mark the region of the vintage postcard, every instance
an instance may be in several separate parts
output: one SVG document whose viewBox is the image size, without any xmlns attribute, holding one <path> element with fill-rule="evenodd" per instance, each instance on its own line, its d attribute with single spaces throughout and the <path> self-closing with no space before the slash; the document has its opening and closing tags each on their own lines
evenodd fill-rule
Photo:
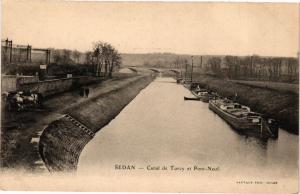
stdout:
<svg viewBox="0 0 300 194">
<path fill-rule="evenodd" d="M 299 3 L 191 2 L 127 2 L 16 0 L 2 0 L 1 45 L 1 109 L 0 190 L 27 191 L 77 191 L 122 192 L 271 193 L 298 193 L 299 119 Z"/>
</svg>

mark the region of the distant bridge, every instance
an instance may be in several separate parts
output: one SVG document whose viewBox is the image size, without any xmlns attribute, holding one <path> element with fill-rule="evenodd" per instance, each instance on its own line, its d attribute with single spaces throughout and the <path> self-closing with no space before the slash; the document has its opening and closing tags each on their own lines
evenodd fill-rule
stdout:
<svg viewBox="0 0 300 194">
<path fill-rule="evenodd" d="M 120 72 L 125 72 L 127 71 L 128 73 L 128 70 L 132 72 L 133 73 L 147 73 L 151 72 L 158 73 L 173 72 L 174 74 L 179 75 L 181 71 L 179 70 L 181 69 L 169 68 L 152 68 L 144 67 L 130 66 L 126 66 L 122 68 L 121 68 Z"/>
</svg>

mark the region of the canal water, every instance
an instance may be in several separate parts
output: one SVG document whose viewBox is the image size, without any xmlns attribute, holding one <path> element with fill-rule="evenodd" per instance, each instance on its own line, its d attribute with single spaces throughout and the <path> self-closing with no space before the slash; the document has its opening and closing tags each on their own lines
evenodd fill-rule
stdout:
<svg viewBox="0 0 300 194">
<path fill-rule="evenodd" d="M 217 115 L 208 109 L 208 104 L 197 101 L 184 101 L 184 96 L 192 96 L 188 90 L 181 85 L 176 84 L 175 80 L 171 78 L 157 78 L 150 85 L 140 92 L 136 98 L 122 110 L 120 114 L 106 126 L 99 131 L 83 150 L 79 160 L 77 175 L 82 175 L 98 177 L 100 181 L 93 185 L 99 189 L 106 188 L 111 191 L 156 191 L 191 192 L 195 191 L 202 192 L 243 192 L 247 191 L 258 192 L 282 193 L 282 191 L 294 192 L 298 190 L 297 182 L 298 174 L 298 137 L 280 129 L 278 139 L 263 140 L 253 137 L 248 137 L 238 134 Z"/>
</svg>

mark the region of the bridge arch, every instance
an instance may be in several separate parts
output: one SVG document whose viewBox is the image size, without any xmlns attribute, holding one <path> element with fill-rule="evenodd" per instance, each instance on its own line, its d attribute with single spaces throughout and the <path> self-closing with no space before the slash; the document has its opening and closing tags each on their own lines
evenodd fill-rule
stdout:
<svg viewBox="0 0 300 194">
<path fill-rule="evenodd" d="M 173 73 L 173 75 L 179 76 L 181 72 L 177 69 L 164 69 L 144 67 L 142 65 L 141 67 L 137 66 L 126 66 L 128 67 L 124 67 L 119 71 L 122 73 L 151 73 L 149 72 L 160 74 L 162 73 L 163 74 Z"/>
<path fill-rule="evenodd" d="M 178 70 L 172 69 L 168 69 L 164 71 L 175 72 L 173 73 L 179 74 L 181 72 Z"/>
<path fill-rule="evenodd" d="M 150 70 L 156 73 L 160 73 L 161 71 L 157 69 L 151 68 L 147 68 Z"/>
<path fill-rule="evenodd" d="M 121 71 L 118 72 L 123 73 L 138 73 L 138 70 L 134 68 L 130 67 L 126 67 L 119 70 Z"/>
</svg>

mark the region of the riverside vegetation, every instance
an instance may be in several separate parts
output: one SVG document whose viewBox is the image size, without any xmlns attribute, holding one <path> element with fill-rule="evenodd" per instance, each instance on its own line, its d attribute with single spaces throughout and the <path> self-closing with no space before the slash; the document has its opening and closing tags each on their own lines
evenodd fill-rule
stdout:
<svg viewBox="0 0 300 194">
<path fill-rule="evenodd" d="M 275 89 L 271 87 L 263 87 L 255 85 L 246 85 L 243 83 L 235 83 L 235 82 L 208 75 L 194 75 L 194 80 L 204 87 L 212 90 L 217 92 L 225 97 L 235 98 L 236 95 L 236 101 L 240 103 L 249 106 L 253 110 L 264 114 L 275 119 L 279 122 L 280 126 L 290 132 L 297 134 L 299 133 L 298 123 L 299 121 L 299 112 L 298 108 L 299 104 L 298 99 L 298 93 L 284 90 L 281 90 L 278 88 Z"/>
</svg>

